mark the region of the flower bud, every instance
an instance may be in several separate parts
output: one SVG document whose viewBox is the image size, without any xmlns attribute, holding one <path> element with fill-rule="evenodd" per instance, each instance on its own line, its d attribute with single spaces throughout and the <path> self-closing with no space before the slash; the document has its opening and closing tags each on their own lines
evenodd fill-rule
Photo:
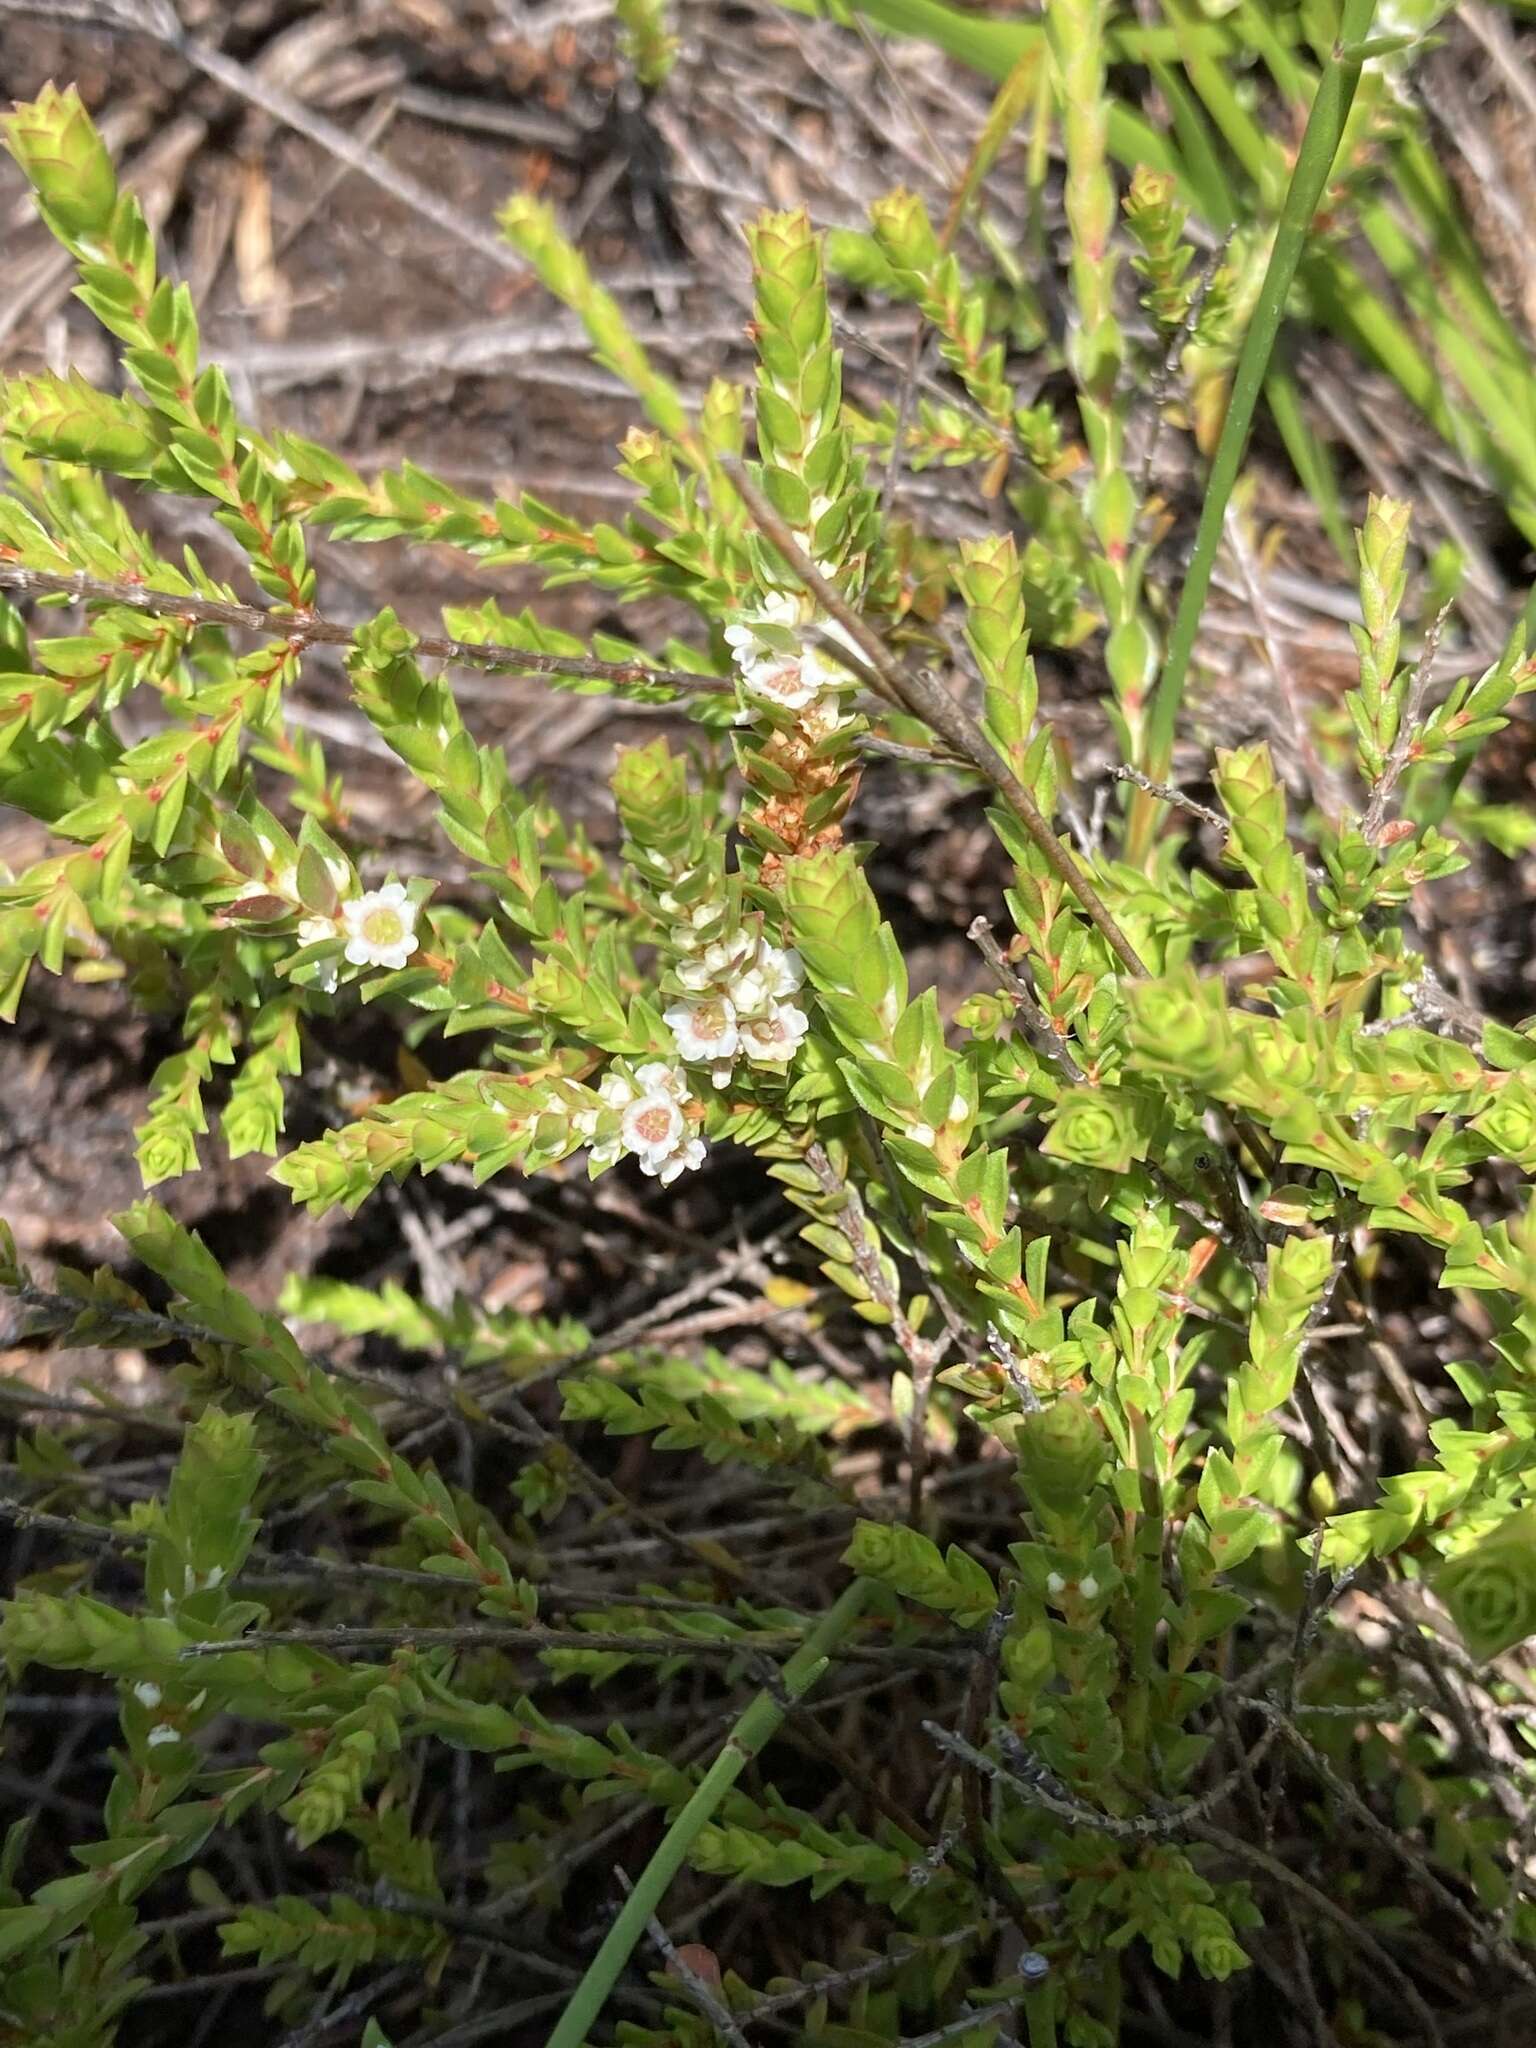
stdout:
<svg viewBox="0 0 1536 2048">
<path fill-rule="evenodd" d="M 116 202 L 117 182 L 112 160 L 73 86 L 62 94 L 49 82 L 33 102 L 21 104 L 4 123 L 7 144 L 56 229 L 69 240 L 104 233 Z"/>
<path fill-rule="evenodd" d="M 1101 1470 L 1107 1445 L 1098 1419 L 1077 1395 L 1063 1394 L 1048 1407 L 1022 1417 L 1014 1438 L 1020 1473 L 1031 1503 L 1061 1512 L 1081 1509 Z"/>
</svg>

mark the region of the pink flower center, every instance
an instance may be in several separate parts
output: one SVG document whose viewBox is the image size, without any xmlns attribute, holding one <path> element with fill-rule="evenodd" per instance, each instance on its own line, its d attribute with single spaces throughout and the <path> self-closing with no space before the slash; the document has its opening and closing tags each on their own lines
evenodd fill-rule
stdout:
<svg viewBox="0 0 1536 2048">
<path fill-rule="evenodd" d="M 642 1142 L 651 1145 L 660 1145 L 669 1141 L 673 1132 L 673 1112 L 669 1106 L 659 1104 L 638 1111 L 633 1121 L 634 1130 Z"/>
</svg>

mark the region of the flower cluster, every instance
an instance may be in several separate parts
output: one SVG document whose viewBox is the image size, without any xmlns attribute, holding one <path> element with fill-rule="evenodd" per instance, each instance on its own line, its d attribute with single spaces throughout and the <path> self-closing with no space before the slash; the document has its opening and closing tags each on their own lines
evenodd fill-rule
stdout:
<svg viewBox="0 0 1536 2048">
<path fill-rule="evenodd" d="M 739 1057 L 759 1065 L 783 1065 L 792 1060 L 809 1028 L 807 1014 L 790 999 L 802 986 L 803 969 L 797 952 L 772 945 L 757 931 L 744 927 L 707 945 L 701 953 L 678 962 L 674 975 L 685 992 L 663 1013 L 683 1061 L 708 1065 L 715 1086 L 726 1086 Z"/>
<path fill-rule="evenodd" d="M 824 738 L 849 721 L 840 706 L 840 692 L 849 685 L 849 674 L 817 647 L 804 645 L 800 601 L 789 592 L 771 593 L 756 610 L 723 629 L 743 690 L 783 711 L 795 713 L 817 738 Z"/>
<path fill-rule="evenodd" d="M 703 1110 L 689 1095 L 685 1076 L 664 1062 L 652 1060 L 629 1072 L 624 1062 L 616 1062 L 605 1075 L 597 1091 L 603 1107 L 578 1112 L 574 1125 L 590 1142 L 590 1159 L 595 1170 L 609 1166 L 629 1153 L 639 1158 L 642 1172 L 666 1185 L 702 1164 L 706 1147 L 695 1126 Z"/>
</svg>

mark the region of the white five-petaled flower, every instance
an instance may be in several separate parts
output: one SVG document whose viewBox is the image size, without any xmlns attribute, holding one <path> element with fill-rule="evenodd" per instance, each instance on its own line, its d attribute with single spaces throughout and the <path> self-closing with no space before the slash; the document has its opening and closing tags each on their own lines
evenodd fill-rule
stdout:
<svg viewBox="0 0 1536 2048">
<path fill-rule="evenodd" d="M 797 1005 L 776 1001 L 766 1016 L 743 1021 L 739 1028 L 742 1048 L 750 1059 L 767 1063 L 787 1063 L 793 1059 L 809 1028 L 809 1019 Z"/>
<path fill-rule="evenodd" d="M 803 969 L 797 951 L 777 947 L 760 937 L 750 955 L 727 976 L 726 990 L 739 1012 L 749 1013 L 762 1011 L 775 1001 L 793 995 L 803 984 Z"/>
<path fill-rule="evenodd" d="M 415 931 L 417 908 L 408 898 L 404 884 L 392 882 L 341 905 L 340 923 L 347 940 L 345 959 L 355 966 L 381 966 L 395 971 L 402 968 L 419 943 Z"/>
<path fill-rule="evenodd" d="M 162 1697 L 161 1688 L 151 1680 L 141 1680 L 133 1686 L 134 1695 L 145 1708 L 152 1710 L 160 1704 Z"/>
<path fill-rule="evenodd" d="M 683 1109 L 689 1098 L 685 1077 L 663 1062 L 647 1062 L 635 1070 L 639 1094 L 623 1112 L 619 1131 L 625 1146 L 639 1157 L 642 1172 L 668 1185 L 684 1171 L 696 1169 L 703 1161 L 706 1149 L 702 1140 L 692 1135 Z"/>
<path fill-rule="evenodd" d="M 691 1102 L 685 1076 L 663 1061 L 653 1061 L 636 1068 L 633 1081 L 615 1069 L 606 1073 L 597 1091 L 606 1112 L 618 1112 L 617 1133 L 590 1149 L 595 1166 L 612 1165 L 625 1151 L 639 1157 L 642 1172 L 668 1185 L 684 1171 L 696 1169 L 705 1159 L 705 1142 L 695 1134 L 685 1111 Z M 594 1135 L 604 1112 L 587 1110 L 577 1121 L 584 1135 Z"/>
<path fill-rule="evenodd" d="M 820 694 L 821 686 L 812 673 L 810 655 L 774 654 L 747 662 L 742 669 L 742 681 L 746 689 L 755 695 L 786 710 L 799 711 L 813 704 Z"/>
<path fill-rule="evenodd" d="M 729 1079 L 733 1063 L 742 1044 L 735 1007 L 728 998 L 718 997 L 696 1002 L 676 1002 L 664 1012 L 664 1020 L 672 1031 L 680 1058 L 687 1062 L 710 1063 L 711 1077 L 717 1086 L 723 1086 Z"/>
<path fill-rule="evenodd" d="M 745 614 L 723 630 L 743 689 L 749 695 L 794 713 L 813 739 L 824 739 L 849 721 L 839 710 L 838 693 L 850 680 L 843 666 L 816 644 L 807 644 L 801 599 L 790 593 L 776 592 L 766 597 L 758 610 Z M 848 645 L 847 635 L 830 623 L 822 631 Z M 737 723 L 746 722 L 751 713 L 746 709 L 737 713 Z"/>
<path fill-rule="evenodd" d="M 146 1740 L 149 1748 L 177 1742 L 180 1738 L 177 1728 L 165 1723 L 158 1723 L 149 1730 Z"/>
<path fill-rule="evenodd" d="M 725 1086 L 737 1056 L 765 1064 L 788 1064 L 810 1028 L 806 1013 L 788 999 L 801 988 L 805 974 L 797 952 L 774 945 L 751 927 L 742 927 L 680 963 L 675 973 L 687 994 L 667 1010 L 664 1017 L 674 1034 L 680 1059 L 692 1063 L 709 1062 L 714 1085 Z"/>
</svg>

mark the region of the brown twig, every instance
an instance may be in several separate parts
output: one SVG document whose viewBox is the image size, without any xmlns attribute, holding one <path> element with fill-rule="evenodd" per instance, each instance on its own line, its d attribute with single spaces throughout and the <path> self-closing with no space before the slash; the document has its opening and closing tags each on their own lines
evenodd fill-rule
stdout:
<svg viewBox="0 0 1536 2048">
<path fill-rule="evenodd" d="M 898 1291 L 891 1284 L 883 1268 L 878 1248 L 870 1244 L 865 1233 L 865 1213 L 861 1199 L 847 1178 L 839 1173 L 823 1146 L 816 1142 L 807 1148 L 806 1161 L 825 1195 L 839 1204 L 832 1220 L 848 1246 L 851 1262 L 873 1298 L 890 1315 L 892 1332 L 910 1367 L 913 1399 L 909 1430 L 909 1518 L 916 1527 L 921 1519 L 923 1488 L 927 1472 L 926 1414 L 933 1378 L 944 1347 L 919 1336 L 906 1317 Z"/>
<path fill-rule="evenodd" d="M 1245 1706 L 1263 1715 L 1284 1738 L 1337 1802 L 1353 1815 L 1361 1826 L 1416 1877 L 1442 1909 L 1455 1918 L 1478 1948 L 1494 1955 L 1527 1985 L 1536 1985 L 1536 1970 L 1494 1926 L 1483 1923 L 1430 1868 L 1425 1858 L 1397 1831 L 1385 1824 L 1316 1747 L 1301 1733 L 1287 1711 L 1274 1701 L 1255 1697 L 1244 1702 Z"/>
<path fill-rule="evenodd" d="M 1414 2014 L 1432 2048 L 1444 2048 L 1444 2040 L 1436 2016 L 1406 1973 L 1376 1938 L 1327 1894 L 1276 1857 L 1203 1819 L 1191 1825 L 1192 1834 L 1299 1895 L 1312 1910 L 1338 1928 L 1394 1984 Z"/>
<path fill-rule="evenodd" d="M 0 558 L 0 586 L 34 596 L 65 595 L 79 602 L 103 602 L 199 624 L 213 624 L 287 640 L 295 649 L 310 645 L 351 646 L 355 630 L 310 611 L 289 612 L 236 602 L 162 591 L 138 584 L 106 582 L 84 575 L 39 570 Z M 641 662 L 620 663 L 527 650 L 505 649 L 430 634 L 416 639 L 413 654 L 490 671 L 607 681 L 616 685 L 656 684 L 678 689 L 729 692 L 734 686 L 726 679 L 683 671 L 654 669 Z"/>
<path fill-rule="evenodd" d="M 1028 986 L 1004 955 L 993 933 L 990 921 L 983 915 L 978 915 L 967 929 L 967 936 L 982 954 L 1013 1003 L 1020 1027 L 1032 1048 L 1074 1086 L 1084 1083 L 1085 1074 Z"/>
<path fill-rule="evenodd" d="M 681 1985 L 699 2008 L 718 2036 L 733 2048 L 750 2048 L 747 2040 L 738 2023 L 707 1980 L 699 1974 L 683 1956 L 658 1917 L 652 1913 L 647 1919 L 647 1931 L 650 1939 L 660 1953 L 668 1971 Z M 626 1897 L 634 1890 L 632 1883 L 621 1866 L 615 1866 L 613 1874 Z"/>
<path fill-rule="evenodd" d="M 1188 796 L 1175 786 L 1154 779 L 1136 767 L 1128 765 L 1115 765 L 1108 770 L 1109 779 L 1127 782 L 1155 797 L 1194 816 L 1213 828 L 1225 839 L 1230 834 L 1231 822 L 1220 813 Z"/>
</svg>

